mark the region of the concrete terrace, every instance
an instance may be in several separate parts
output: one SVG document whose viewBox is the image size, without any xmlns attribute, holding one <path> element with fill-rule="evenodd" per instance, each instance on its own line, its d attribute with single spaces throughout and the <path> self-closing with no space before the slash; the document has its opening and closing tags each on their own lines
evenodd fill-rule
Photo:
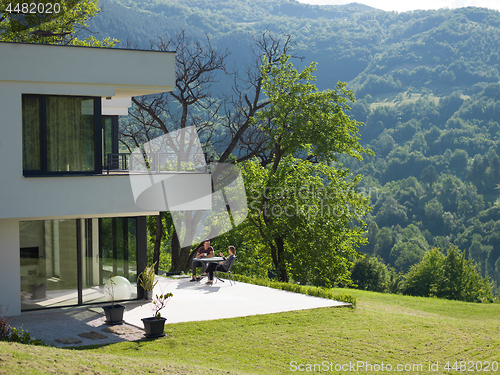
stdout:
<svg viewBox="0 0 500 375">
<path fill-rule="evenodd" d="M 213 286 L 207 286 L 203 281 L 199 283 L 189 281 L 188 277 L 172 279 L 160 277 L 154 292 L 170 292 L 174 294 L 161 315 L 167 318 L 167 324 L 240 317 L 245 316 L 274 313 L 323 307 L 341 307 L 350 305 L 342 302 L 238 282 L 231 286 L 228 280 L 221 282 L 217 281 Z M 21 316 L 12 317 L 9 322 L 11 326 L 28 330 L 33 337 L 42 340 L 49 345 L 59 347 L 66 347 L 113 343 L 138 340 L 145 338 L 141 318 L 152 316 L 150 303 L 142 301 L 125 302 L 124 324 L 116 326 L 106 325 L 102 309 L 98 306 L 79 306 L 41 311 L 23 312 Z"/>
</svg>

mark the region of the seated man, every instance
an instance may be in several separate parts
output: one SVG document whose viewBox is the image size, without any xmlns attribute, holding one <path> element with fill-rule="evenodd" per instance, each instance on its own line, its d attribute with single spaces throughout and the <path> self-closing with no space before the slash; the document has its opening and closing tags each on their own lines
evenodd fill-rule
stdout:
<svg viewBox="0 0 500 375">
<path fill-rule="evenodd" d="M 196 277 L 196 267 L 202 267 L 202 276 L 206 276 L 207 263 L 202 261 L 197 260 L 197 258 L 214 257 L 214 249 L 210 245 L 210 241 L 206 239 L 203 243 L 203 246 L 200 246 L 193 260 L 192 267 L 192 279 L 189 281 L 197 281 L 201 279 Z"/>
<path fill-rule="evenodd" d="M 229 246 L 228 249 L 229 254 L 230 254 L 228 258 L 224 257 L 222 252 L 221 251 L 220 256 L 224 258 L 224 262 L 214 263 L 210 263 L 210 264 L 207 269 L 209 279 L 207 283 L 205 284 L 212 285 L 213 283 L 213 275 L 214 271 L 222 271 L 227 272 L 229 266 L 235 257 L 235 247 L 233 246 Z"/>
</svg>

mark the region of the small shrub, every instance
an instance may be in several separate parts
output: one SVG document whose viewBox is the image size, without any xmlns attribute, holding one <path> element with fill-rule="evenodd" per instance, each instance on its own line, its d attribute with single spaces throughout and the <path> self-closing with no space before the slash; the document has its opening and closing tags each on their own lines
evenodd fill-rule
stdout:
<svg viewBox="0 0 500 375">
<path fill-rule="evenodd" d="M 2 341 L 6 341 L 10 336 L 11 332 L 11 328 L 7 321 L 8 317 L 6 316 L 2 316 L 2 308 L 0 305 L 0 340 Z"/>
<path fill-rule="evenodd" d="M 139 274 L 137 278 L 137 283 L 146 291 L 152 291 L 157 284 L 158 280 L 155 281 L 155 266 L 157 262 L 155 262 L 150 266 L 145 268 L 144 271 Z"/>
<path fill-rule="evenodd" d="M 20 343 L 25 344 L 29 344 L 34 343 L 35 340 L 32 340 L 31 337 L 30 333 L 26 330 L 19 329 L 15 327 L 11 327 L 11 333 L 9 338 L 7 341 Z"/>
<path fill-rule="evenodd" d="M 161 293 L 156 295 L 153 299 L 151 304 L 151 308 L 153 313 L 153 317 L 157 318 L 161 318 L 161 314 L 160 311 L 164 308 L 165 308 L 167 303 L 172 296 L 173 298 L 173 293 L 164 293 L 161 289 Z"/>
<path fill-rule="evenodd" d="M 40 345 L 44 343 L 40 340 L 36 340 L 32 339 L 30 334 L 27 330 L 19 329 L 15 327 L 11 327 L 8 322 L 8 316 L 6 315 L 4 316 L 2 312 L 2 307 L 0 304 L 0 341 L 4 341 L 13 342 L 24 344 L 31 344 Z"/>
</svg>

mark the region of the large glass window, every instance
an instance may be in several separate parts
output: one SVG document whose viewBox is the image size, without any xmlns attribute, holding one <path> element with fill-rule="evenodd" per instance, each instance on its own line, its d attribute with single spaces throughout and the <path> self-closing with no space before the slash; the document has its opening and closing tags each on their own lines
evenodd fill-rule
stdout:
<svg viewBox="0 0 500 375">
<path fill-rule="evenodd" d="M 117 292 L 116 299 L 137 299 L 137 218 L 107 218 L 105 219 L 87 219 L 28 221 L 20 223 L 21 309 L 25 310 L 76 305 L 109 301 L 104 286 L 111 276 L 119 276 L 127 280 L 130 287 L 130 294 Z"/>
<path fill-rule="evenodd" d="M 103 141 L 103 166 L 109 169 L 115 169 L 119 168 L 118 143 L 118 116 L 114 115 L 102 115 Z"/>
<path fill-rule="evenodd" d="M 23 310 L 55 306 L 78 304 L 77 253 L 77 231 L 76 220 L 53 220 L 51 221 L 43 221 L 21 222 L 20 227 L 21 261 L 21 301 Z"/>
<path fill-rule="evenodd" d="M 129 249 L 137 249 L 136 230 L 136 219 L 132 218 L 104 218 L 100 220 L 100 245 L 103 268 L 110 274 L 124 277 L 132 283 L 136 280 L 136 275 L 137 253 Z"/>
<path fill-rule="evenodd" d="M 23 170 L 41 170 L 41 125 L 40 127 L 41 120 L 41 116 L 40 98 L 36 97 L 23 97 L 22 107 L 23 109 Z"/>
<path fill-rule="evenodd" d="M 102 169 L 101 155 L 102 155 L 100 108 L 100 98 L 27 95 L 23 95 L 23 167 L 25 175 L 36 174 L 91 173 L 100 173 Z"/>
</svg>

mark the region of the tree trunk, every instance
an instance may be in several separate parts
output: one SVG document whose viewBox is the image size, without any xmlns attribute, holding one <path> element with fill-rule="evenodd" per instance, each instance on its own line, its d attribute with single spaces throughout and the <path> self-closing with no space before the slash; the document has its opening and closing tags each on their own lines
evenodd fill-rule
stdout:
<svg viewBox="0 0 500 375">
<path fill-rule="evenodd" d="M 182 267 L 182 271 L 186 272 L 190 272 L 191 266 L 192 256 L 191 251 L 191 247 L 183 247 L 180 252 L 179 263 Z"/>
<path fill-rule="evenodd" d="M 284 256 L 285 252 L 284 247 L 284 243 L 283 238 L 278 236 L 279 237 L 273 237 L 269 243 L 271 251 L 271 257 L 278 274 L 279 280 L 284 282 L 288 282 L 288 278 Z M 268 197 L 268 193 L 270 188 L 266 187 L 262 198 L 263 202 L 263 210 L 262 214 L 264 223 L 267 228 L 272 227 L 273 223 L 272 215 L 268 211 L 268 204 L 269 200 Z M 265 239 L 265 234 L 261 231 L 261 236 Z"/>
<path fill-rule="evenodd" d="M 284 248 L 284 242 L 282 237 L 273 237 L 273 244 L 271 244 L 271 250 L 273 262 L 278 274 L 279 280 L 283 282 L 287 282 L 289 281 L 286 269 L 286 265 L 284 257 L 285 253 Z"/>
<path fill-rule="evenodd" d="M 153 258 L 153 262 L 155 265 L 155 274 L 158 274 L 160 255 L 161 241 L 163 233 L 163 225 L 161 216 L 161 212 L 160 214 L 156 216 L 156 235 L 154 249 Z"/>
<path fill-rule="evenodd" d="M 179 267 L 180 248 L 180 244 L 178 239 L 177 234 L 175 227 L 174 228 L 172 232 L 171 247 L 171 271 L 173 272 L 178 271 L 182 271 L 182 267 Z"/>
<path fill-rule="evenodd" d="M 191 258 L 192 260 L 191 248 L 190 246 L 181 248 L 175 229 L 174 229 L 171 242 L 172 257 L 171 272 L 188 272 L 191 267 Z"/>
</svg>

